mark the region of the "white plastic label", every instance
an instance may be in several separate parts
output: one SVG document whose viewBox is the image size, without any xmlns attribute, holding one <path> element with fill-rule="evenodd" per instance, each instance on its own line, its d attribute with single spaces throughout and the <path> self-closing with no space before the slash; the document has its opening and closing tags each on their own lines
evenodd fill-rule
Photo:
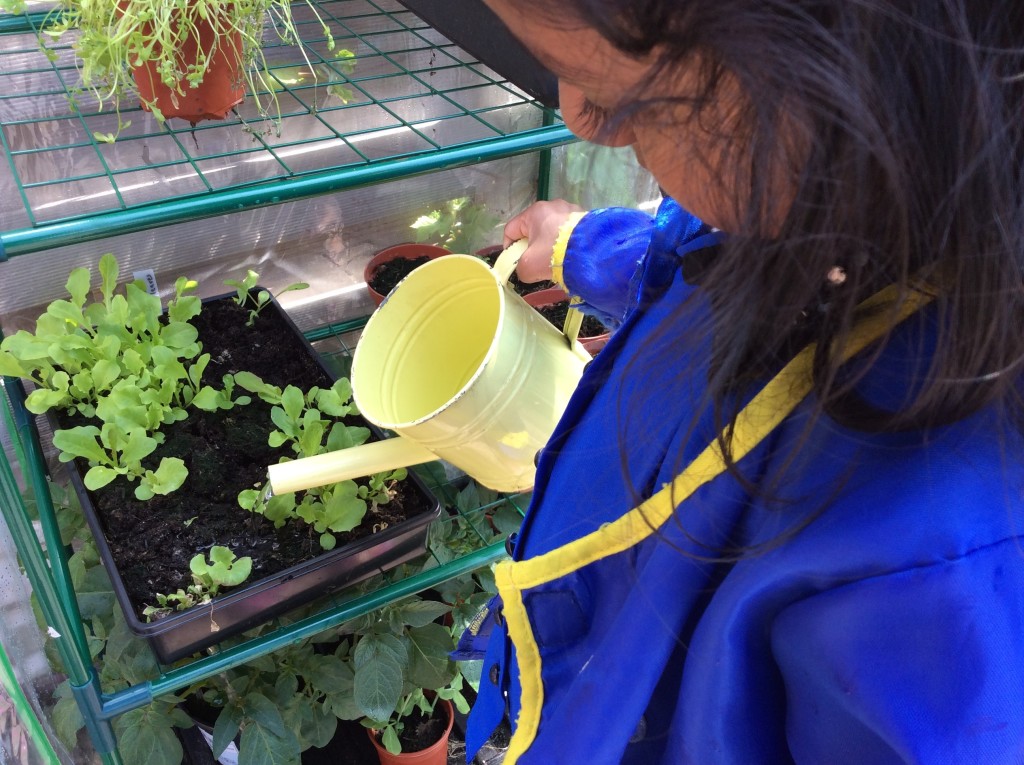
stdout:
<svg viewBox="0 0 1024 765">
<path fill-rule="evenodd" d="M 239 761 L 239 751 L 235 743 L 233 742 L 227 746 L 225 750 L 220 756 L 217 761 L 223 765 L 238 765 Z M 213 742 L 213 738 L 212 734 L 200 728 L 200 732 L 212 750 Z"/>
<path fill-rule="evenodd" d="M 155 272 L 151 269 L 146 269 L 133 272 L 133 279 L 144 282 L 147 293 L 151 295 L 159 295 L 159 290 L 155 276 Z"/>
</svg>

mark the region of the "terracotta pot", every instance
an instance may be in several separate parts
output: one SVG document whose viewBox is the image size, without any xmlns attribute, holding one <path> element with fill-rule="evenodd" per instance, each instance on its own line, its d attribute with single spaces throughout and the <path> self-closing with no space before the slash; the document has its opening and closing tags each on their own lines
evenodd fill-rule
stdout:
<svg viewBox="0 0 1024 765">
<path fill-rule="evenodd" d="M 568 300 L 567 294 L 560 287 L 554 287 L 526 295 L 524 299 L 527 303 L 535 308 L 540 308 L 552 305 Z M 594 355 L 604 347 L 610 337 L 610 331 L 605 331 L 598 335 L 592 336 L 585 336 L 581 333 L 579 341 L 590 354 Z"/>
<path fill-rule="evenodd" d="M 375 305 L 379 306 L 383 301 L 385 296 L 375 290 L 370 284 L 381 265 L 397 259 L 413 259 L 423 257 L 434 259 L 441 256 L 451 254 L 449 250 L 439 246 L 419 243 L 404 243 L 387 248 L 376 253 L 369 261 L 364 269 L 364 278 L 369 294 Z"/>
<path fill-rule="evenodd" d="M 444 709 L 448 717 L 448 721 L 445 731 L 439 740 L 424 750 L 394 754 L 390 753 L 380 744 L 376 730 L 367 729 L 367 733 L 377 752 L 381 765 L 446 765 L 448 754 L 448 739 L 454 723 L 454 711 L 451 702 L 447 700 L 441 700 L 436 707 Z"/>
<path fill-rule="evenodd" d="M 554 288 L 557 289 L 553 282 L 549 281 L 533 283 L 529 283 L 521 282 L 518 278 L 514 271 L 508 282 L 516 293 L 524 297 L 538 292 Z M 504 248 L 500 245 L 495 245 L 475 251 L 474 255 L 483 259 L 492 265 L 497 256 L 500 255 Z"/>
<path fill-rule="evenodd" d="M 155 104 L 166 118 L 177 117 L 194 123 L 204 119 L 223 119 L 230 109 L 243 101 L 245 93 L 241 59 L 242 45 L 240 34 L 234 31 L 226 40 L 222 40 L 210 60 L 201 83 L 193 88 L 186 82 L 181 83 L 182 94 L 176 93 L 160 80 L 155 61 L 149 60 L 133 70 L 133 74 L 143 108 L 150 110 L 150 104 Z M 198 33 L 189 37 L 177 53 L 179 66 L 196 60 L 198 51 L 209 51 L 217 37 L 208 20 L 197 17 L 194 21 Z M 157 48 L 153 55 L 158 57 L 161 53 Z"/>
</svg>

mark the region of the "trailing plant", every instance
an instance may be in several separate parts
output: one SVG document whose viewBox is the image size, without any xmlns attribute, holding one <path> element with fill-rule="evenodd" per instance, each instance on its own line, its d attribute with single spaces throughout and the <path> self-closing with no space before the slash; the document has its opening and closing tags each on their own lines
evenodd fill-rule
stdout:
<svg viewBox="0 0 1024 765">
<path fill-rule="evenodd" d="M 259 274 L 249 269 L 242 280 L 224 280 L 225 285 L 235 288 L 236 294 L 233 300 L 237 305 L 243 308 L 251 306 L 248 319 L 246 325 L 251 327 L 262 310 L 271 301 L 271 294 L 266 290 L 253 291 L 259 279 Z M 309 287 L 308 283 L 296 282 L 285 287 L 277 294 L 279 295 L 289 291 L 305 289 Z"/>
<path fill-rule="evenodd" d="M 410 226 L 414 231 L 415 242 L 425 242 L 441 246 L 455 253 L 471 253 L 488 243 L 500 219 L 481 205 L 475 203 L 468 197 L 460 197 L 448 201 L 440 207 L 418 217 Z"/>
<path fill-rule="evenodd" d="M 93 94 L 101 107 L 110 102 L 118 118 L 117 133 L 94 133 L 96 140 L 112 141 L 131 123 L 121 118 L 122 99 L 139 95 L 131 71 L 152 62 L 160 80 L 177 98 L 201 84 L 213 58 L 221 51 L 240 63 L 239 72 L 262 117 L 272 119 L 279 133 L 280 113 L 277 92 L 283 88 L 274 76 L 262 51 L 265 25 L 285 44 L 300 45 L 300 39 L 290 0 L 94 0 L 60 0 L 44 21 L 39 45 L 53 62 L 58 54 L 49 47 L 49 40 L 59 40 L 72 31 L 79 32 L 73 41 L 82 87 Z M 196 60 L 186 60 L 179 54 L 187 42 L 198 37 L 197 24 L 210 24 L 212 41 L 210 49 L 198 50 Z M 330 51 L 336 50 L 332 33 L 312 0 L 306 2 Z M 25 0 L 0 0 L 0 8 L 19 14 L 25 11 Z M 315 83 L 321 75 L 302 49 L 303 60 Z M 165 119 L 157 104 L 148 101 L 144 105 L 161 123 Z M 336 54 L 344 60 L 352 57 L 350 50 Z"/>
<path fill-rule="evenodd" d="M 290 385 L 283 389 L 270 385 L 251 373 L 243 372 L 235 376 L 236 383 L 272 405 L 271 418 L 276 428 L 269 433 L 268 442 L 273 447 L 288 445 L 298 459 L 363 444 L 371 433 L 366 427 L 347 424 L 343 418 L 358 412 L 351 400 L 351 386 L 348 379 L 340 378 L 329 390 L 315 387 L 304 393 L 299 388 Z M 393 496 L 395 483 L 408 476 L 404 467 L 370 476 L 360 483 L 350 480 L 306 490 L 300 494 L 294 492 L 268 497 L 261 487 L 242 491 L 238 498 L 240 507 L 262 514 L 279 528 L 292 519 L 302 519 L 319 534 L 319 544 L 327 551 L 336 546 L 336 534 L 352 530 L 361 524 L 368 512 L 372 515 L 376 508 L 389 502 Z"/>
<path fill-rule="evenodd" d="M 190 568 L 193 578 L 193 584 L 170 595 L 156 594 L 157 605 L 144 607 L 143 615 L 149 620 L 163 616 L 175 610 L 182 611 L 197 605 L 209 602 L 220 593 L 222 588 L 238 586 L 248 579 L 252 569 L 252 559 L 248 557 L 236 558 L 235 553 L 225 546 L 213 545 L 209 552 L 209 562 L 201 552 L 190 560 Z"/>
</svg>

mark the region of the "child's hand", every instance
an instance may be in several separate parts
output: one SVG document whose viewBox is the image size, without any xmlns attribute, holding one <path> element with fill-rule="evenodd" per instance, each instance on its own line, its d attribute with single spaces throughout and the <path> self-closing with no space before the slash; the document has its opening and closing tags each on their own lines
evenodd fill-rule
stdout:
<svg viewBox="0 0 1024 765">
<path fill-rule="evenodd" d="M 561 226 L 573 212 L 582 212 L 583 208 L 562 200 L 536 202 L 506 224 L 504 231 L 504 246 L 508 247 L 512 242 L 525 238 L 529 240 L 529 246 L 519 261 L 516 272 L 522 282 L 536 282 L 551 278 L 551 260 L 554 247 Z"/>
</svg>

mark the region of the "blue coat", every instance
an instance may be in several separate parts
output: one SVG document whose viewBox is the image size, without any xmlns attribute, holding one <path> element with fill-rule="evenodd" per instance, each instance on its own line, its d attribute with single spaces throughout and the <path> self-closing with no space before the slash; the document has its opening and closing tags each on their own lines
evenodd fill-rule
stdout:
<svg viewBox="0 0 1024 765">
<path fill-rule="evenodd" d="M 1024 762 L 1024 448 L 990 410 L 928 433 L 864 434 L 822 417 L 787 475 L 785 508 L 769 508 L 726 473 L 697 485 L 656 532 L 544 581 L 530 581 L 529 564 L 577 553 L 580 538 L 592 539 L 638 504 L 633 485 L 649 496 L 676 477 L 680 465 L 695 459 L 715 436 L 709 420 L 690 428 L 690 413 L 700 400 L 708 342 L 673 348 L 657 340 L 672 307 L 699 289 L 685 281 L 681 262 L 718 238 L 669 200 L 653 219 L 634 212 L 608 210 L 586 216 L 572 233 L 564 265 L 565 283 L 595 311 L 623 323 L 589 368 L 539 463 L 534 496 L 509 564 L 497 572 L 506 604 L 494 614 L 481 685 L 467 731 L 470 757 L 507 710 L 516 730 L 506 763 L 694 765 L 860 765 L 892 763 L 1007 765 Z M 876 406 L 895 406 L 922 359 L 918 355 L 933 316 L 926 308 L 904 323 L 858 391 Z M 740 462 L 746 476 L 774 475 L 803 430 L 810 404 L 805 400 Z M 825 505 L 826 509 L 787 543 L 731 564 L 702 559 L 715 544 L 766 542 Z M 651 364 L 649 355 L 668 347 L 678 364 Z M 629 481 L 619 462 L 623 432 L 628 446 Z M 650 371 L 641 378 L 630 366 L 637 363 Z"/>
</svg>

